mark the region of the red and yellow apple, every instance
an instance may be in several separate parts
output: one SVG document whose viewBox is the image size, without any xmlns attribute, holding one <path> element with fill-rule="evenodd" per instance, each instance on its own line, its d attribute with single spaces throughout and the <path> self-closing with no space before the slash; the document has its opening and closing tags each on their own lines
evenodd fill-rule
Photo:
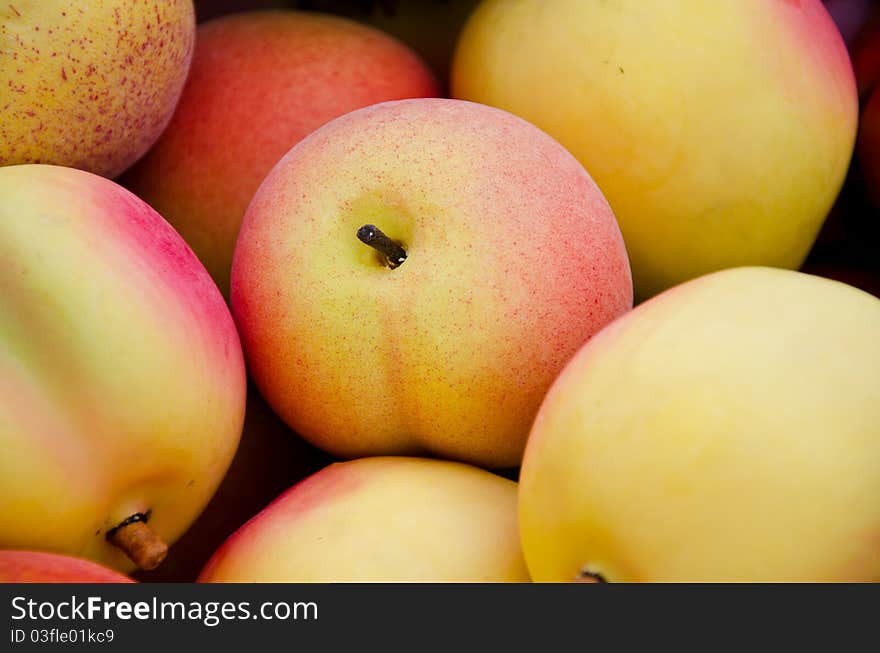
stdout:
<svg viewBox="0 0 880 653">
<path fill-rule="evenodd" d="M 447 461 L 401 457 L 374 457 L 330 465 L 290 489 L 228 539 L 207 564 L 198 579 L 202 582 L 529 582 L 522 557 L 516 523 L 516 483 L 469 465 Z"/>
<path fill-rule="evenodd" d="M 496 106 L 523 117 L 555 137 L 581 161 L 607 197 L 623 232 L 632 265 L 636 298 L 641 300 L 680 282 L 715 270 L 742 265 L 763 265 L 796 269 L 802 264 L 845 178 L 855 139 L 858 105 L 852 66 L 842 37 L 820 0 L 681 0 L 669 2 L 575 0 L 523 1 L 484 0 L 472 14 L 460 37 L 452 70 L 452 96 Z"/>
<path fill-rule="evenodd" d="M 132 536 L 150 536 L 134 554 L 137 565 L 154 565 L 161 559 L 161 541 L 174 542 L 201 512 L 218 486 L 236 450 L 242 426 L 246 387 L 243 355 L 232 318 L 220 292 L 185 242 L 152 208 L 110 180 L 76 169 L 41 164 L 0 167 L 0 451 L 0 547 L 55 552 L 81 556 L 127 572 L 133 565 L 114 543 L 132 549 Z"/>
<path fill-rule="evenodd" d="M 299 143 L 277 164 L 251 202 L 237 243 L 232 270 L 231 302 L 253 378 L 270 405 L 297 433 L 336 456 L 348 458 L 385 454 L 430 454 L 493 467 L 518 466 L 530 424 L 547 388 L 571 355 L 597 330 L 632 307 L 631 276 L 623 242 L 610 207 L 585 170 L 565 149 L 534 126 L 504 111 L 472 103 L 445 99 L 417 99 L 378 104 L 337 118 Z M 403 252 L 379 253 L 366 243 L 372 233 Z"/>
<path fill-rule="evenodd" d="M 0 165 L 31 163 L 57 164 L 86 170 L 108 177 L 115 177 L 141 157 L 152 146 L 169 121 L 184 84 L 192 56 L 195 33 L 195 21 L 192 0 L 169 0 L 162 2 L 133 2 L 129 0 L 15 0 L 0 4 L 0 93 L 3 118 L 0 122 Z"/>
<path fill-rule="evenodd" d="M 232 256 L 241 220 L 256 189 L 275 163 L 298 141 L 325 122 L 355 109 L 386 100 L 437 95 L 437 83 L 423 62 L 407 47 L 376 29 L 334 16 L 288 11 L 261 11 L 236 14 L 199 24 L 196 49 L 190 75 L 171 123 L 152 151 L 119 181 L 159 211 L 191 245 L 223 292 L 227 294 Z"/>
<path fill-rule="evenodd" d="M 644 303 L 599 333 L 577 353 L 548 392 L 531 431 L 520 476 L 519 521 L 524 554 L 534 581 L 568 582 L 582 574 L 616 582 L 843 582 L 880 581 L 880 299 L 842 283 L 802 273 L 770 268 L 740 268 L 713 273 L 676 287 Z"/>
<path fill-rule="evenodd" d="M 32 551 L 0 550 L 0 583 L 133 583 L 132 579 L 118 572 L 91 561 L 71 556 L 51 553 Z"/>
</svg>

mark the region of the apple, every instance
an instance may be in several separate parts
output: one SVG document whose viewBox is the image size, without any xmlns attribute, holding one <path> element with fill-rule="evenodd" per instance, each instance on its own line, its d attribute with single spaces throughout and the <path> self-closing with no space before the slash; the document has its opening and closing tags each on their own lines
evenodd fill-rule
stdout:
<svg viewBox="0 0 880 653">
<path fill-rule="evenodd" d="M 530 425 L 545 392 L 568 358 L 600 328 L 632 307 L 630 269 L 621 235 L 607 202 L 582 166 L 560 145 L 532 125 L 504 111 L 472 103 L 446 99 L 415 99 L 376 104 L 335 119 L 296 145 L 270 172 L 250 204 L 237 242 L 232 269 L 231 304 L 253 378 L 270 405 L 297 433 L 337 457 L 354 458 L 370 455 L 434 455 L 496 468 L 518 466 Z"/>
<path fill-rule="evenodd" d="M 239 446 L 227 472 L 210 502 L 194 523 L 170 550 L 164 562 L 154 571 L 137 573 L 134 577 L 143 582 L 193 582 L 209 559 L 225 540 L 274 499 L 297 482 L 331 463 L 332 459 L 297 436 L 270 409 L 255 388 L 249 386 L 244 424 Z"/>
<path fill-rule="evenodd" d="M 501 107 L 533 123 L 554 137 L 580 160 L 605 194 L 619 221 L 631 260 L 637 301 L 686 280 L 714 270 L 744 265 L 761 265 L 797 269 L 803 262 L 845 178 L 854 145 L 858 107 L 853 70 L 842 37 L 820 0 L 681 0 L 674 2 L 571 0 L 485 1 L 471 14 L 458 43 L 452 71 L 452 96 Z"/>
<path fill-rule="evenodd" d="M 220 292 L 185 242 L 152 208 L 110 180 L 78 169 L 33 164 L 0 167 L 0 451 L 0 548 L 47 551 L 77 555 L 123 571 L 159 565 L 168 548 L 198 516 L 216 490 L 236 450 L 242 426 L 246 387 L 243 353 L 232 318 Z"/>
<path fill-rule="evenodd" d="M 522 547 L 534 581 L 570 581 L 581 575 L 613 582 L 847 582 L 880 580 L 880 331 L 880 300 L 846 284 L 798 272 L 771 268 L 743 267 L 710 274 L 680 285 L 644 303 L 600 332 L 578 352 L 549 390 L 531 430 L 520 476 L 519 517 Z"/>
<path fill-rule="evenodd" d="M 422 61 L 407 47 L 376 29 L 334 16 L 288 11 L 260 11 L 230 15 L 200 24 L 192 70 L 172 121 L 153 150 L 119 181 L 164 215 L 193 248 L 225 294 L 228 290 L 232 256 L 240 223 L 254 192 L 276 162 L 299 140 L 327 121 L 357 108 L 387 100 L 436 95 L 438 91 L 435 79 Z"/>
<path fill-rule="evenodd" d="M 529 582 L 520 548 L 516 522 L 516 483 L 481 469 L 457 462 L 403 457 L 376 457 L 332 464 L 291 488 L 234 534 L 213 556 L 199 576 L 199 582 L 320 583 L 351 582 Z"/>
<path fill-rule="evenodd" d="M 150 148 L 168 123 L 181 92 L 190 65 L 195 35 L 195 21 L 192 0 L 168 0 L 164 2 L 133 2 L 129 0 L 91 0 L 87 3 L 70 0 L 14 0 L 0 4 L 0 85 L 4 120 L 0 121 L 0 165 L 31 163 L 55 164 L 83 169 L 108 177 L 116 177 L 138 159 Z"/>
<path fill-rule="evenodd" d="M 44 552 L 30 551 L 0 550 L 0 583 L 130 583 L 134 582 L 131 578 L 91 561 L 65 555 Z"/>
</svg>

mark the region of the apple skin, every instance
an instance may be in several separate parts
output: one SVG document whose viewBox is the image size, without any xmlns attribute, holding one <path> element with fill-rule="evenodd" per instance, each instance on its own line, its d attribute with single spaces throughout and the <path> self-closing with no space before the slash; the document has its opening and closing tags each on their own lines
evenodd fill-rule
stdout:
<svg viewBox="0 0 880 653">
<path fill-rule="evenodd" d="M 240 224 L 252 196 L 273 166 L 294 144 L 321 125 L 352 110 L 386 100 L 438 95 L 437 83 L 425 64 L 407 47 L 376 29 L 339 17 L 292 11 L 261 11 L 231 15 L 200 24 L 195 54 L 190 75 L 171 123 L 152 151 L 119 181 L 161 213 L 191 245 L 223 292 L 227 295 L 232 256 Z"/>
<path fill-rule="evenodd" d="M 28 551 L 0 550 L 0 583 L 134 583 L 132 579 L 115 571 L 91 561 L 65 555 L 42 552 Z"/>
<path fill-rule="evenodd" d="M 256 194 L 245 217 L 233 260 L 231 302 L 253 378 L 270 405 L 297 433 L 338 458 L 355 458 L 370 455 L 432 455 L 493 467 L 518 466 L 528 430 L 546 389 L 573 353 L 597 330 L 632 307 L 631 277 L 622 238 L 607 202 L 581 165 L 546 134 L 511 114 L 483 105 L 447 99 L 417 99 L 378 104 L 338 118 L 300 142 L 278 163 Z M 394 271 L 383 266 L 376 251 L 359 241 L 355 234 L 364 223 L 373 223 L 408 249 L 408 259 Z"/>
<path fill-rule="evenodd" d="M 106 532 L 134 513 L 150 513 L 149 526 L 168 543 L 174 542 L 198 516 L 216 490 L 235 452 L 241 432 L 245 403 L 246 382 L 242 349 L 229 310 L 215 284 L 184 241 L 155 211 L 114 182 L 84 171 L 48 165 L 18 165 L 0 169 L 0 450 L 0 548 L 50 551 L 81 556 L 126 572 L 134 567 L 125 555 L 105 540 Z"/>
<path fill-rule="evenodd" d="M 273 413 L 254 387 L 249 386 L 244 425 L 239 446 L 228 470 L 208 506 L 169 552 L 164 562 L 155 570 L 148 572 L 138 571 L 134 577 L 141 582 L 193 582 L 214 552 L 239 528 L 288 488 L 334 461 L 326 454 L 316 449 L 293 433 L 282 420 Z"/>
<path fill-rule="evenodd" d="M 855 142 L 858 105 L 852 66 L 842 37 L 820 1 L 742 0 L 683 0 L 672 2 L 559 0 L 549 4 L 540 0 L 513 2 L 486 0 L 471 15 L 459 40 L 452 69 L 452 96 L 496 106 L 525 118 L 556 138 L 578 158 L 604 192 L 620 224 L 630 254 L 637 302 L 673 285 L 711 271 L 744 265 L 762 265 L 795 269 L 801 266 L 844 180 Z"/>
<path fill-rule="evenodd" d="M 584 567 L 612 582 L 847 582 L 880 580 L 880 346 L 880 300 L 849 285 L 798 272 L 769 268 L 739 268 L 707 275 L 669 290 L 639 306 L 598 334 L 573 358 L 548 393 L 532 428 L 520 475 L 519 520 L 524 554 L 534 581 L 572 581 Z"/>
<path fill-rule="evenodd" d="M 211 559 L 199 577 L 199 582 L 320 583 L 351 582 L 529 582 L 516 527 L 516 483 L 484 470 L 457 462 L 403 457 L 377 457 L 332 464 L 288 490 L 227 540 Z"/>
<path fill-rule="evenodd" d="M 0 5 L 0 87 L 3 91 L 3 119 L 0 123 L 0 165 L 31 163 L 55 164 L 82 169 L 113 178 L 125 170 L 151 147 L 169 121 L 184 84 L 191 61 L 195 35 L 195 20 L 192 0 L 170 0 L 163 2 L 132 2 L 128 0 L 90 0 L 87 4 L 70 0 L 17 0 Z"/>
</svg>

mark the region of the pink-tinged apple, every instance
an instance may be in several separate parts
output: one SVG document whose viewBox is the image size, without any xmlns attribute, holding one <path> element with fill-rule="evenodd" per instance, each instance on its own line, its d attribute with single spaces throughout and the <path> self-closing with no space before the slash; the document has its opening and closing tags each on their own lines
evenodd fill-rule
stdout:
<svg viewBox="0 0 880 653">
<path fill-rule="evenodd" d="M 130 583 L 134 582 L 131 578 L 97 563 L 77 557 L 52 553 L 32 551 L 0 550 L 0 583 Z"/>
<path fill-rule="evenodd" d="M 211 559 L 199 577 L 199 582 L 323 582 L 528 582 L 516 525 L 516 483 L 470 465 L 447 461 L 401 457 L 377 457 L 333 464 L 291 488 L 229 538 Z"/>
<path fill-rule="evenodd" d="M 579 351 L 549 390 L 531 431 L 520 476 L 519 521 L 524 554 L 534 581 L 566 582 L 581 576 L 615 582 L 851 582 L 880 580 L 880 299 L 842 283 L 798 272 L 769 268 L 739 268 L 714 273 L 676 287 L 644 303 L 599 333 Z"/>
<path fill-rule="evenodd" d="M 192 0 L 167 0 L 163 2 L 134 2 L 130 0 L 13 0 L 0 4 L 0 106 L 4 118 L 0 122 L 0 165 L 31 163 L 57 164 L 86 170 L 113 178 L 130 166 L 152 146 L 169 121 L 184 84 L 192 56 L 195 33 L 195 21 Z"/>
<path fill-rule="evenodd" d="M 444 99 L 417 99 L 378 104 L 339 117 L 300 142 L 276 166 L 255 195 L 242 226 L 233 261 L 231 301 L 253 378 L 270 405 L 296 432 L 336 456 L 347 458 L 385 454 L 429 454 L 494 467 L 518 466 L 530 424 L 547 388 L 571 355 L 600 328 L 632 307 L 632 286 L 625 248 L 611 209 L 586 171 L 565 149 L 534 126 L 504 111 L 473 103 Z"/>
<path fill-rule="evenodd" d="M 271 168 L 293 145 L 319 126 L 352 110 L 383 101 L 437 95 L 437 84 L 423 62 L 406 46 L 377 30 L 342 18 L 311 13 L 287 11 L 265 11 L 230 15 L 199 25 L 196 50 L 189 78 L 171 123 L 152 151 L 119 181 L 161 213 L 189 243 L 226 295 L 232 256 L 240 224 L 252 196 Z"/>
<path fill-rule="evenodd" d="M 132 194 L 108 179 L 72 168 L 34 164 L 0 167 L 0 451 L 0 547 L 64 553 L 88 558 L 123 571 L 159 564 L 167 546 L 181 535 L 208 503 L 234 455 L 242 428 L 246 387 L 243 355 L 231 315 L 217 287 L 184 241 L 157 213 Z"/>
<path fill-rule="evenodd" d="M 821 0 L 689 0 L 665 1 L 532 0 L 484 0 L 470 17 L 458 42 L 452 73 L 452 96 L 500 107 L 534 123 L 561 142 L 581 161 L 607 197 L 623 232 L 632 265 L 636 297 L 640 301 L 680 282 L 715 270 L 744 265 L 761 265 L 797 269 L 803 263 L 845 179 L 855 140 L 858 106 L 854 76 L 846 45 Z"/>
</svg>

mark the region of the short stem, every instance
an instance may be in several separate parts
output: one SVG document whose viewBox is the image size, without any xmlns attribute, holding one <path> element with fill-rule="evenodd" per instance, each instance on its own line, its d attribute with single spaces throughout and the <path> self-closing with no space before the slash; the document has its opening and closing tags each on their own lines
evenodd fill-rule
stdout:
<svg viewBox="0 0 880 653">
<path fill-rule="evenodd" d="M 606 583 L 608 582 L 602 574 L 586 570 L 582 570 L 574 580 L 573 582 L 580 583 Z"/>
<path fill-rule="evenodd" d="M 147 515 L 140 513 L 135 513 L 107 532 L 106 540 L 123 551 L 141 570 L 148 571 L 155 569 L 165 558 L 168 552 L 168 546 L 147 524 Z"/>
<path fill-rule="evenodd" d="M 386 264 L 390 269 L 394 269 L 401 265 L 407 258 L 407 253 L 400 245 L 389 238 L 377 227 L 371 224 L 366 224 L 359 228 L 357 232 L 357 236 L 360 241 L 376 250 L 383 255 Z"/>
</svg>

